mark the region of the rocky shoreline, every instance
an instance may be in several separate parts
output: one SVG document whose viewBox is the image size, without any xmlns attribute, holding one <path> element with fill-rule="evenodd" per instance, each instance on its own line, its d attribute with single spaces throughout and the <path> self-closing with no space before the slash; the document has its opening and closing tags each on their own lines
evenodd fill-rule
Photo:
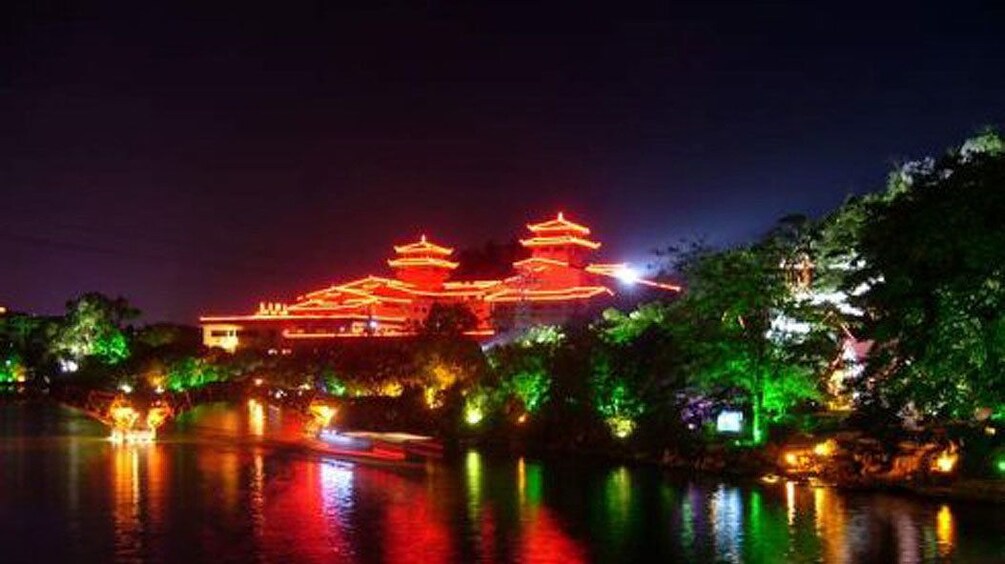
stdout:
<svg viewBox="0 0 1005 564">
<path fill-rule="evenodd" d="M 904 456 L 889 458 L 887 472 L 880 471 L 882 466 L 871 467 L 853 464 L 857 453 L 829 453 L 826 465 L 810 464 L 793 468 L 790 453 L 804 451 L 805 445 L 770 445 L 758 448 L 731 448 L 724 445 L 712 445 L 696 453 L 680 454 L 665 450 L 661 453 L 627 450 L 607 450 L 571 445 L 545 447 L 512 441 L 503 442 L 469 439 L 457 441 L 460 448 L 475 447 L 502 454 L 540 457 L 569 456 L 656 466 L 670 471 L 705 477 L 720 477 L 756 481 L 769 484 L 790 481 L 851 491 L 896 493 L 932 499 L 1000 504 L 1005 505 L 1005 480 L 993 478 L 958 477 L 950 473 L 943 474 L 930 472 L 925 465 L 931 459 L 932 449 L 927 445 L 914 448 Z"/>
</svg>

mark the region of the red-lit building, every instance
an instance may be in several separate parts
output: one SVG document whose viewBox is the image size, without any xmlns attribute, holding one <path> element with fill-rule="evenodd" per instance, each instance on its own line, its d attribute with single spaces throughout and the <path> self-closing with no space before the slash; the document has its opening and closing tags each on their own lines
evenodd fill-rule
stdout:
<svg viewBox="0 0 1005 564">
<path fill-rule="evenodd" d="M 214 315 L 200 317 L 205 345 L 231 350 L 242 347 L 288 348 L 298 343 L 367 336 L 394 337 L 412 335 L 426 318 L 433 304 L 464 304 L 476 315 L 479 326 L 469 334 L 485 339 L 540 324 L 561 324 L 576 315 L 611 302 L 621 284 L 641 285 L 676 292 L 678 287 L 639 278 L 624 264 L 590 263 L 590 257 L 602 244 L 590 239 L 590 229 L 567 219 L 560 212 L 555 219 L 527 225 L 529 236 L 519 242 L 530 251 L 530 257 L 513 263 L 515 275 L 495 280 L 451 280 L 451 274 L 460 264 L 451 260 L 453 249 L 438 245 L 423 236 L 416 242 L 394 247 L 395 256 L 387 261 L 394 276 L 370 276 L 307 293 L 289 303 L 262 302 L 256 312 L 244 315 Z"/>
</svg>

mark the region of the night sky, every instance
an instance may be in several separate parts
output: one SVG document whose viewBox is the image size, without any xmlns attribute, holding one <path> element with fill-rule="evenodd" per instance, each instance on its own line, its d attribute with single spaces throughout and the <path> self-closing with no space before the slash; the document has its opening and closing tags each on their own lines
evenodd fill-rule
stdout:
<svg viewBox="0 0 1005 564">
<path fill-rule="evenodd" d="M 821 214 L 850 195 L 878 188 L 892 163 L 943 150 L 985 126 L 1005 124 L 1005 7 L 942 1 L 933 6 L 800 2 L 768 5 L 672 2 L 629 10 L 622 2 L 495 6 L 416 2 L 409 7 L 365 1 L 348 11 L 339 2 L 254 4 L 135 2 L 27 3 L 4 9 L 0 32 L 0 193 L 2 197 L 0 305 L 40 313 L 60 312 L 67 298 L 90 289 L 125 296 L 145 312 L 144 320 L 195 322 L 198 313 L 244 313 L 263 299 L 284 300 L 334 281 L 383 270 L 392 245 L 424 234 L 458 248 L 521 235 L 525 223 L 563 211 L 593 227 L 606 260 L 647 262 L 652 248 L 695 236 L 726 244 L 755 237 L 787 212 Z"/>
</svg>

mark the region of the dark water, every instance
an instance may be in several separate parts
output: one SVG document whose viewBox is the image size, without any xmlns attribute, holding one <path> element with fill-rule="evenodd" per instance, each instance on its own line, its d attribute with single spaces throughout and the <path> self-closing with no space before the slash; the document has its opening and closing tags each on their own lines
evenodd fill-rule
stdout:
<svg viewBox="0 0 1005 564">
<path fill-rule="evenodd" d="M 511 562 L 642 561 L 697 562 L 915 562 L 922 561 L 1005 562 L 1005 508 L 985 505 L 944 504 L 888 495 L 852 494 L 795 485 L 747 485 L 675 479 L 652 468 L 603 465 L 593 461 L 492 458 L 472 451 L 456 460 L 400 467 L 350 463 L 314 454 L 280 438 L 295 440 L 297 419 L 278 410 L 219 405 L 202 407 L 186 415 L 156 445 L 116 446 L 102 439 L 107 430 L 77 413 L 54 405 L 0 405 L 0 562 L 220 561 Z"/>
</svg>

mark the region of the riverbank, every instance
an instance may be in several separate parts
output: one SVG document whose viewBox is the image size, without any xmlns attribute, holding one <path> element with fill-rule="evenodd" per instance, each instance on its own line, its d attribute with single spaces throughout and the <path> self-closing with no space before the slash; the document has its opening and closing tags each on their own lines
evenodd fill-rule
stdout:
<svg viewBox="0 0 1005 564">
<path fill-rule="evenodd" d="M 1005 505 L 1005 480 L 995 479 L 941 477 L 932 481 L 868 479 L 842 479 L 832 474 L 824 477 L 809 473 L 794 473 L 782 463 L 785 447 L 771 444 L 761 448 L 729 448 L 724 445 L 711 445 L 697 452 L 683 455 L 665 450 L 660 453 L 631 450 L 627 448 L 613 449 L 552 445 L 547 447 L 524 442 L 489 440 L 468 437 L 455 441 L 458 449 L 475 448 L 500 455 L 525 456 L 545 459 L 579 457 L 585 460 L 600 460 L 610 463 L 628 463 L 656 467 L 676 473 L 697 477 L 724 478 L 746 482 L 776 483 L 789 481 L 834 488 L 851 492 L 883 492 L 934 500 L 973 502 Z"/>
</svg>

